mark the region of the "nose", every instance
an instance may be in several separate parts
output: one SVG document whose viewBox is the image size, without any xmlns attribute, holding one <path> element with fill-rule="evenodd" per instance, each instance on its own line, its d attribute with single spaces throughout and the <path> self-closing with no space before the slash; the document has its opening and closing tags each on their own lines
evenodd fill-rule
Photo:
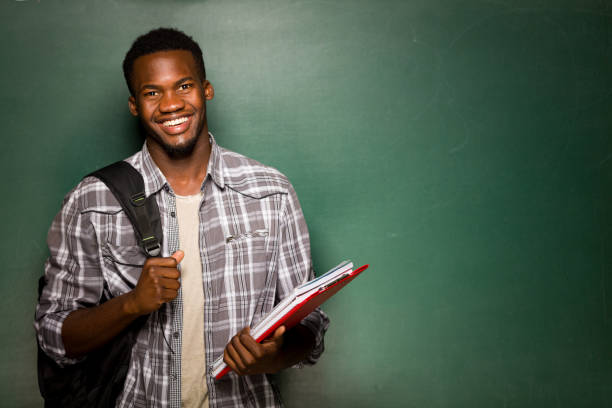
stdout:
<svg viewBox="0 0 612 408">
<path fill-rule="evenodd" d="M 185 106 L 184 102 L 181 97 L 174 92 L 165 92 L 162 96 L 159 105 L 159 110 L 164 113 L 173 112 L 180 110 Z"/>
</svg>

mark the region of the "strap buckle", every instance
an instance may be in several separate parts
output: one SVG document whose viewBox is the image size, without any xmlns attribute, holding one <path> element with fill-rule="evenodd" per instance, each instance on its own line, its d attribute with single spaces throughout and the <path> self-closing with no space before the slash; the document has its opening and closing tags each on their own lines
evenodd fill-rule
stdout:
<svg viewBox="0 0 612 408">
<path fill-rule="evenodd" d="M 146 197 L 144 192 L 140 192 L 138 193 L 133 195 L 129 198 L 133 206 L 139 207 L 144 205 L 146 201 Z"/>
<path fill-rule="evenodd" d="M 143 241 L 143 246 L 147 254 L 151 257 L 156 257 L 160 255 L 161 251 L 161 247 L 159 242 L 155 236 L 151 236 L 143 238 L 142 243 Z"/>
</svg>

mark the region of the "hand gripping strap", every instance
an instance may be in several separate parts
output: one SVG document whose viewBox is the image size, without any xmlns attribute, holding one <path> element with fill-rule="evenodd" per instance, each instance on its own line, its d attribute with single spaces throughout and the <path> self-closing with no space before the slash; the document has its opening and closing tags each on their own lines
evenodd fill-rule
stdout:
<svg viewBox="0 0 612 408">
<path fill-rule="evenodd" d="M 79 408 L 83 407 L 102 408 L 113 406 L 124 387 L 125 380 L 130 364 L 132 349 L 140 330 L 151 315 L 145 315 L 132 322 L 123 332 L 101 348 L 90 353 L 85 360 L 76 364 L 60 367 L 38 346 L 38 379 L 40 392 L 45 400 L 45 408 Z M 150 257 L 160 255 L 162 233 L 159 210 L 154 197 L 145 197 L 143 179 L 140 173 L 126 162 L 118 162 L 89 174 L 105 183 L 119 202 L 129 219 L 144 251 Z M 45 283 L 44 276 L 39 281 L 39 298 Z"/>
<path fill-rule="evenodd" d="M 149 257 L 159 256 L 161 252 L 162 232 L 160 215 L 156 200 L 153 196 L 146 197 L 142 175 L 132 166 L 124 161 L 118 161 L 88 175 L 99 179 L 106 184 L 119 202 L 132 224 L 140 245 Z"/>
</svg>

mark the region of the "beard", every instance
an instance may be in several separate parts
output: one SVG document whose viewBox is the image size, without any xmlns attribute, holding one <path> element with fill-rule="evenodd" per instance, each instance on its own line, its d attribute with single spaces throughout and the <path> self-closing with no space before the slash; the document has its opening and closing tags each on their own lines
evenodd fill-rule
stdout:
<svg viewBox="0 0 612 408">
<path fill-rule="evenodd" d="M 197 143 L 199 136 L 195 136 L 190 139 L 185 143 L 181 145 L 171 145 L 167 143 L 156 134 L 149 135 L 158 143 L 169 157 L 177 159 L 184 158 L 190 156 L 193 152 Z"/>
<path fill-rule="evenodd" d="M 174 159 L 181 159 L 190 156 L 193 152 L 200 136 L 204 124 L 201 122 L 195 136 L 180 145 L 172 145 L 163 140 L 158 134 L 152 131 L 147 131 L 146 127 L 140 122 L 140 126 L 145 135 L 155 141 L 164 151 L 168 156 Z"/>
</svg>

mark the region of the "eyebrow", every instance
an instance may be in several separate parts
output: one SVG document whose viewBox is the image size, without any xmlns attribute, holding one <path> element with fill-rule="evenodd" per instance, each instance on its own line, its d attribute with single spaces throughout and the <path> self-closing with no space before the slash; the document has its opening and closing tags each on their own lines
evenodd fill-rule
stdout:
<svg viewBox="0 0 612 408">
<path fill-rule="evenodd" d="M 143 84 L 140 88 L 140 92 L 144 89 L 160 89 L 163 87 L 153 84 Z M 187 81 L 194 81 L 194 77 L 188 76 L 180 79 L 174 83 L 174 86 L 177 86 Z"/>
</svg>

